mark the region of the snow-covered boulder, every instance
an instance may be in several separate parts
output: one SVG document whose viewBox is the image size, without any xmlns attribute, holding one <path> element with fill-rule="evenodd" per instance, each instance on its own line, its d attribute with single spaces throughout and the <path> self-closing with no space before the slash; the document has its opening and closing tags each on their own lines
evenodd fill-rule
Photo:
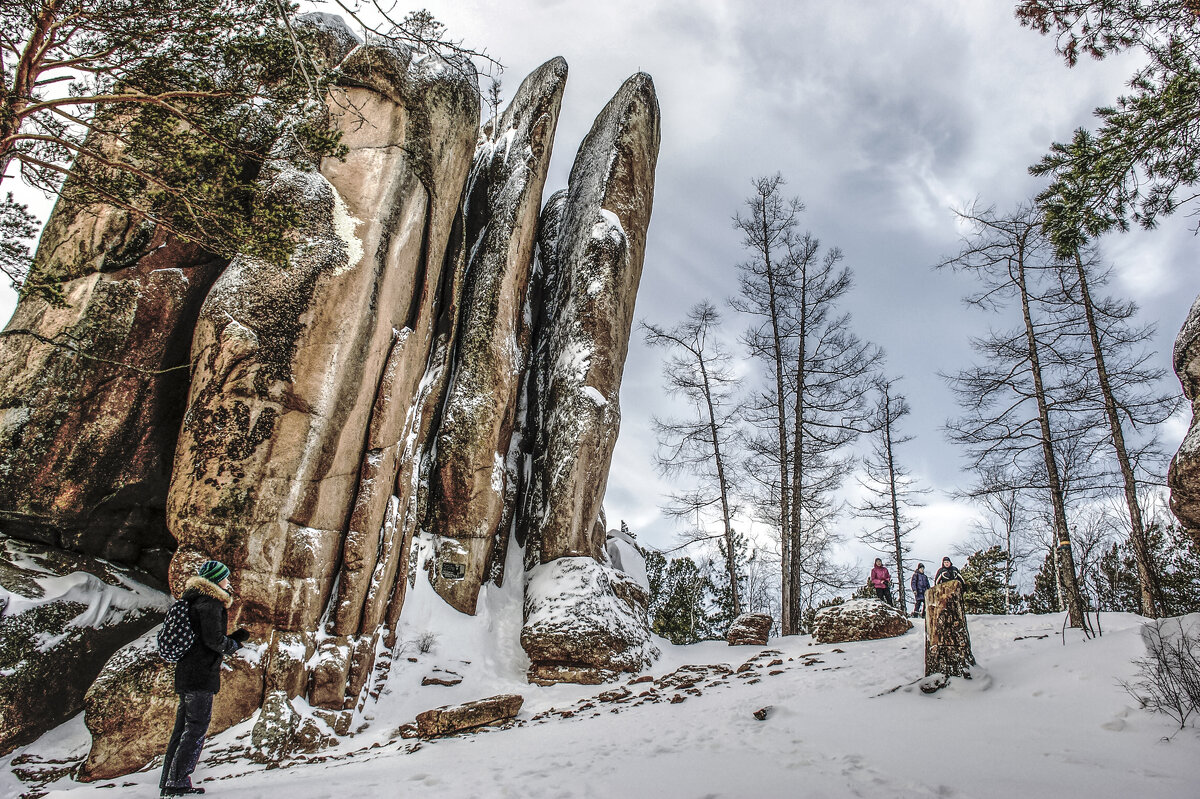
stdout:
<svg viewBox="0 0 1200 799">
<path fill-rule="evenodd" d="M 649 592 L 649 582 L 647 574 L 645 557 L 637 545 L 634 537 L 627 532 L 617 529 L 609 529 L 607 533 L 607 539 L 606 550 L 609 564 L 619 571 L 623 572 L 633 579 L 636 583 Z"/>
<path fill-rule="evenodd" d="M 646 614 L 648 593 L 629 576 L 588 557 L 561 558 L 536 567 L 527 574 L 524 609 L 525 621 L 520 641 L 531 661 L 529 679 L 536 683 L 575 682 L 595 684 L 615 679 L 620 672 L 638 672 L 649 666 L 661 654 L 652 642 Z"/>
<path fill-rule="evenodd" d="M 819 609 L 815 615 L 812 633 L 813 640 L 819 643 L 833 643 L 880 639 L 902 635 L 914 626 L 903 613 L 881 601 L 874 599 L 856 599 L 841 604 Z"/>
<path fill-rule="evenodd" d="M 766 645 L 768 640 L 773 621 L 772 616 L 765 614 L 743 613 L 734 620 L 726 635 L 726 639 L 729 645 Z"/>
<path fill-rule="evenodd" d="M 106 659 L 118 648 L 160 622 L 168 605 L 168 596 L 135 580 L 130 573 L 103 561 L 0 537 L 0 754 L 6 753 L 75 715 L 83 706 L 84 694 Z"/>
</svg>

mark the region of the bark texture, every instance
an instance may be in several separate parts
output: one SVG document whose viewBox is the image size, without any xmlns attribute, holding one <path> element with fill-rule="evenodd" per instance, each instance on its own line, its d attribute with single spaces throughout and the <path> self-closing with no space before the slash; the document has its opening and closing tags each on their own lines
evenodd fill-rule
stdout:
<svg viewBox="0 0 1200 799">
<path fill-rule="evenodd" d="M 972 651 L 963 600 L 962 584 L 955 579 L 930 588 L 926 593 L 925 675 L 940 674 L 951 676 L 970 677 L 970 667 L 977 664 Z"/>
</svg>

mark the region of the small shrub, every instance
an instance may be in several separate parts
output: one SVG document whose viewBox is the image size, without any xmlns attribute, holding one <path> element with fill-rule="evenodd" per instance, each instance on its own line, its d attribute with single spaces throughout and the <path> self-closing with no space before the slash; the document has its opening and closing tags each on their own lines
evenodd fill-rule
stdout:
<svg viewBox="0 0 1200 799">
<path fill-rule="evenodd" d="M 1146 644 L 1148 656 L 1134 661 L 1138 668 L 1138 679 L 1132 683 L 1122 683 L 1123 687 L 1145 708 L 1168 715 L 1183 728 L 1200 707 L 1200 634 L 1195 630 L 1185 630 L 1180 619 L 1150 621 L 1142 627 L 1142 637 Z"/>
<path fill-rule="evenodd" d="M 414 641 L 418 653 L 423 654 L 428 654 L 434 649 L 438 638 L 437 634 L 430 631 L 427 631 L 420 634 Z"/>
</svg>

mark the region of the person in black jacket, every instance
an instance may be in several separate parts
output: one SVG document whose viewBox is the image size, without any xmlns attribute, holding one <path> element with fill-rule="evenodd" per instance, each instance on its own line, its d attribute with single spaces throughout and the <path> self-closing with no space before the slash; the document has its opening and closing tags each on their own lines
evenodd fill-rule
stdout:
<svg viewBox="0 0 1200 799">
<path fill-rule="evenodd" d="M 949 557 L 944 557 L 942 561 L 942 565 L 935 576 L 934 584 L 939 585 L 950 580 L 956 580 L 965 586 L 965 583 L 958 569 L 953 566 Z"/>
<path fill-rule="evenodd" d="M 165 756 L 160 784 L 161 796 L 178 796 L 204 793 L 204 789 L 192 786 L 190 776 L 197 764 L 211 718 L 213 698 L 220 688 L 220 668 L 223 657 L 236 651 L 248 638 L 248 632 L 240 628 L 227 637 L 228 609 L 233 603 L 229 579 L 230 569 L 221 562 L 209 560 L 200 567 L 196 576 L 188 578 L 181 598 L 189 603 L 188 617 L 194 634 L 193 644 L 177 663 L 175 669 L 175 689 L 180 698 L 175 724 Z"/>
<path fill-rule="evenodd" d="M 914 610 L 912 614 L 913 617 L 919 617 L 923 612 L 925 601 L 924 597 L 926 592 L 929 588 L 930 584 L 925 572 L 923 563 L 918 563 L 916 570 L 912 575 L 910 584 L 915 600 Z"/>
</svg>

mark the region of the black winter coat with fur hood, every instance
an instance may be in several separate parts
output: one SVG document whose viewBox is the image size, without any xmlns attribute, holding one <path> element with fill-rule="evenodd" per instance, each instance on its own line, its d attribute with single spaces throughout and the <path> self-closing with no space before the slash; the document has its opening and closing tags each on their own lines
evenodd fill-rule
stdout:
<svg viewBox="0 0 1200 799">
<path fill-rule="evenodd" d="M 240 648 L 240 643 L 227 636 L 227 611 L 232 603 L 232 596 L 218 585 L 198 576 L 192 576 L 187 581 L 181 598 L 189 602 L 189 619 L 195 636 L 193 645 L 175 665 L 175 691 L 181 694 L 188 691 L 204 691 L 218 693 L 220 685 L 220 668 L 223 656 L 231 654 Z"/>
</svg>

